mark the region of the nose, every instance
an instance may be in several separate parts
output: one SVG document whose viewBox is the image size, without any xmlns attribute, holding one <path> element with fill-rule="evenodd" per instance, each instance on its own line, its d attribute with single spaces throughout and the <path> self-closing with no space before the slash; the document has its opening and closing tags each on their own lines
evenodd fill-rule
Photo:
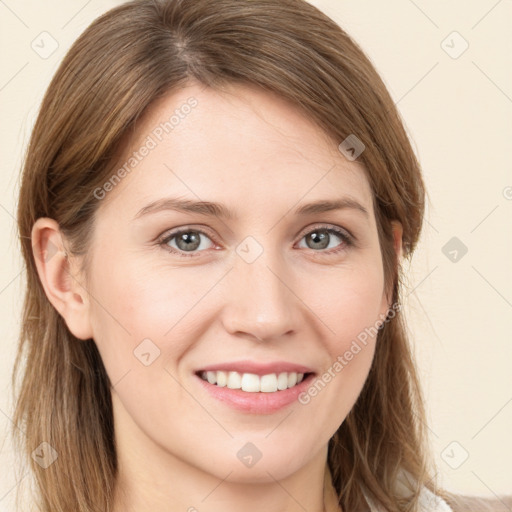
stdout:
<svg viewBox="0 0 512 512">
<path fill-rule="evenodd" d="M 266 257 L 267 250 L 256 261 L 249 263 L 240 258 L 236 258 L 234 267 L 225 279 L 226 297 L 221 316 L 225 330 L 235 336 L 246 336 L 254 338 L 260 342 L 278 340 L 286 335 L 292 334 L 298 328 L 299 314 L 297 303 L 298 299 L 294 294 L 290 274 L 282 264 L 276 263 L 278 259 L 273 257 L 270 265 L 270 257 Z"/>
</svg>

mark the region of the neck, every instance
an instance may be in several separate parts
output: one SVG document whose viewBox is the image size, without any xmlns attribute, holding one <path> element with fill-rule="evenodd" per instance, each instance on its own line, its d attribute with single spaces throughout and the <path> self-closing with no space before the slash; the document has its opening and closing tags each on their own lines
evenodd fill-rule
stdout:
<svg viewBox="0 0 512 512">
<path fill-rule="evenodd" d="M 236 482 L 230 481 L 229 474 L 222 480 L 197 468 L 187 466 L 186 462 L 173 460 L 171 468 L 162 473 L 160 464 L 157 471 L 149 459 L 135 467 L 120 469 L 117 482 L 113 512 L 169 512 L 176 511 L 199 512 L 206 510 L 210 512 L 262 512 L 305 512 L 340 512 L 327 468 L 323 471 L 317 471 L 321 457 L 315 457 L 312 461 L 295 473 L 283 479 L 258 483 Z"/>
<path fill-rule="evenodd" d="M 212 463 L 212 470 L 207 472 L 159 446 L 141 432 L 136 425 L 124 422 L 121 432 L 116 429 L 116 443 L 118 458 L 118 476 L 116 482 L 113 512 L 171 512 L 175 511 L 192 512 L 241 512 L 305 512 L 340 512 L 327 463 L 327 444 L 296 471 L 280 479 L 273 478 L 272 473 L 278 473 L 275 469 L 264 470 L 260 467 L 253 480 L 236 478 L 237 467 L 223 475 L 216 474 Z"/>
</svg>

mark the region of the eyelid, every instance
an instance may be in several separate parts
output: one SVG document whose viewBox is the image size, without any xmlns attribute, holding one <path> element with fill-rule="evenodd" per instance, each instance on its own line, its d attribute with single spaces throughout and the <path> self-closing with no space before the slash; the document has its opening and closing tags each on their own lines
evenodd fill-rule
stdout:
<svg viewBox="0 0 512 512">
<path fill-rule="evenodd" d="M 216 238 L 206 226 L 201 225 L 199 227 L 192 225 L 185 225 L 178 228 L 168 230 L 163 233 L 157 237 L 155 242 L 159 246 L 165 245 L 171 240 L 181 234 L 191 231 L 196 231 L 201 234 L 205 235 L 211 240 L 214 245 L 220 245 L 216 240 Z M 188 256 L 192 256 L 201 252 L 205 252 L 206 251 L 201 251 L 194 253 L 187 254 L 187 253 L 183 251 L 178 253 L 181 255 Z M 177 253 L 175 249 L 168 247 L 167 248 L 168 252 Z"/>
<path fill-rule="evenodd" d="M 356 246 L 357 238 L 347 229 L 337 225 L 325 223 L 315 223 L 299 231 L 299 243 L 304 236 L 316 230 L 325 230 L 330 232 L 334 232 L 337 236 L 341 238 L 345 246 Z M 210 229 L 203 225 L 199 227 L 192 225 L 184 225 L 184 226 L 167 231 L 157 237 L 156 242 L 159 246 L 165 245 L 175 237 L 185 232 L 192 231 L 196 231 L 201 234 L 206 235 L 216 246 L 220 245 L 216 240 L 215 236 L 211 234 Z M 192 252 L 188 254 L 184 251 L 178 251 L 175 249 L 167 246 L 165 249 L 170 252 L 185 257 L 193 257 L 205 251 Z M 326 251 L 311 251 L 319 255 L 331 255 L 343 250 L 343 247 Z"/>
<path fill-rule="evenodd" d="M 343 234 L 353 242 L 355 242 L 356 238 L 351 231 L 344 227 L 338 225 L 326 223 L 320 223 L 314 223 L 300 231 L 298 236 L 302 237 L 307 234 L 315 230 L 319 230 L 321 229 L 338 231 Z"/>
</svg>

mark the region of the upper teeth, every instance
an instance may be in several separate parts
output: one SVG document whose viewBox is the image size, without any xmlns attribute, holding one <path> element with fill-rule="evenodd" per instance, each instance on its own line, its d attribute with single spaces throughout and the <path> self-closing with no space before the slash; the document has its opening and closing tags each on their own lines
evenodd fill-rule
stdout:
<svg viewBox="0 0 512 512">
<path fill-rule="evenodd" d="M 299 383 L 303 380 L 304 374 L 293 372 L 289 373 L 285 372 L 277 374 L 274 373 L 261 376 L 255 374 L 247 373 L 242 374 L 232 371 L 209 371 L 202 372 L 201 377 L 206 380 L 211 384 L 215 384 L 221 387 L 226 387 L 232 389 L 241 389 L 247 392 L 275 392 L 278 390 L 284 390 L 292 387 Z"/>
</svg>

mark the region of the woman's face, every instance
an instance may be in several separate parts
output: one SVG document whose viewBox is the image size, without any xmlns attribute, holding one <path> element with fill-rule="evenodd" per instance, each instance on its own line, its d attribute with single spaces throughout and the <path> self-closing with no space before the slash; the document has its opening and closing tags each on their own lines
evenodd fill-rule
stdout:
<svg viewBox="0 0 512 512">
<path fill-rule="evenodd" d="M 124 171 L 96 192 L 100 205 L 95 222 L 88 279 L 88 322 L 113 386 L 114 415 L 120 460 L 136 459 L 140 472 L 143 466 L 193 467 L 223 479 L 230 473 L 230 481 L 270 481 L 284 478 L 326 454 L 326 445 L 353 406 L 370 370 L 376 339 L 367 334 L 388 310 L 371 190 L 360 163 L 348 160 L 322 131 L 282 99 L 253 88 L 237 86 L 228 94 L 191 84 L 157 102 L 142 119 L 132 143 L 117 169 L 127 162 Z M 323 208 L 336 200 L 341 208 Z M 306 374 L 300 384 L 293 386 L 300 373 Z M 200 378 L 208 368 L 211 382 Z M 186 209 L 172 208 L 179 202 L 186 202 Z M 229 389 L 240 384 L 251 391 Z"/>
</svg>

